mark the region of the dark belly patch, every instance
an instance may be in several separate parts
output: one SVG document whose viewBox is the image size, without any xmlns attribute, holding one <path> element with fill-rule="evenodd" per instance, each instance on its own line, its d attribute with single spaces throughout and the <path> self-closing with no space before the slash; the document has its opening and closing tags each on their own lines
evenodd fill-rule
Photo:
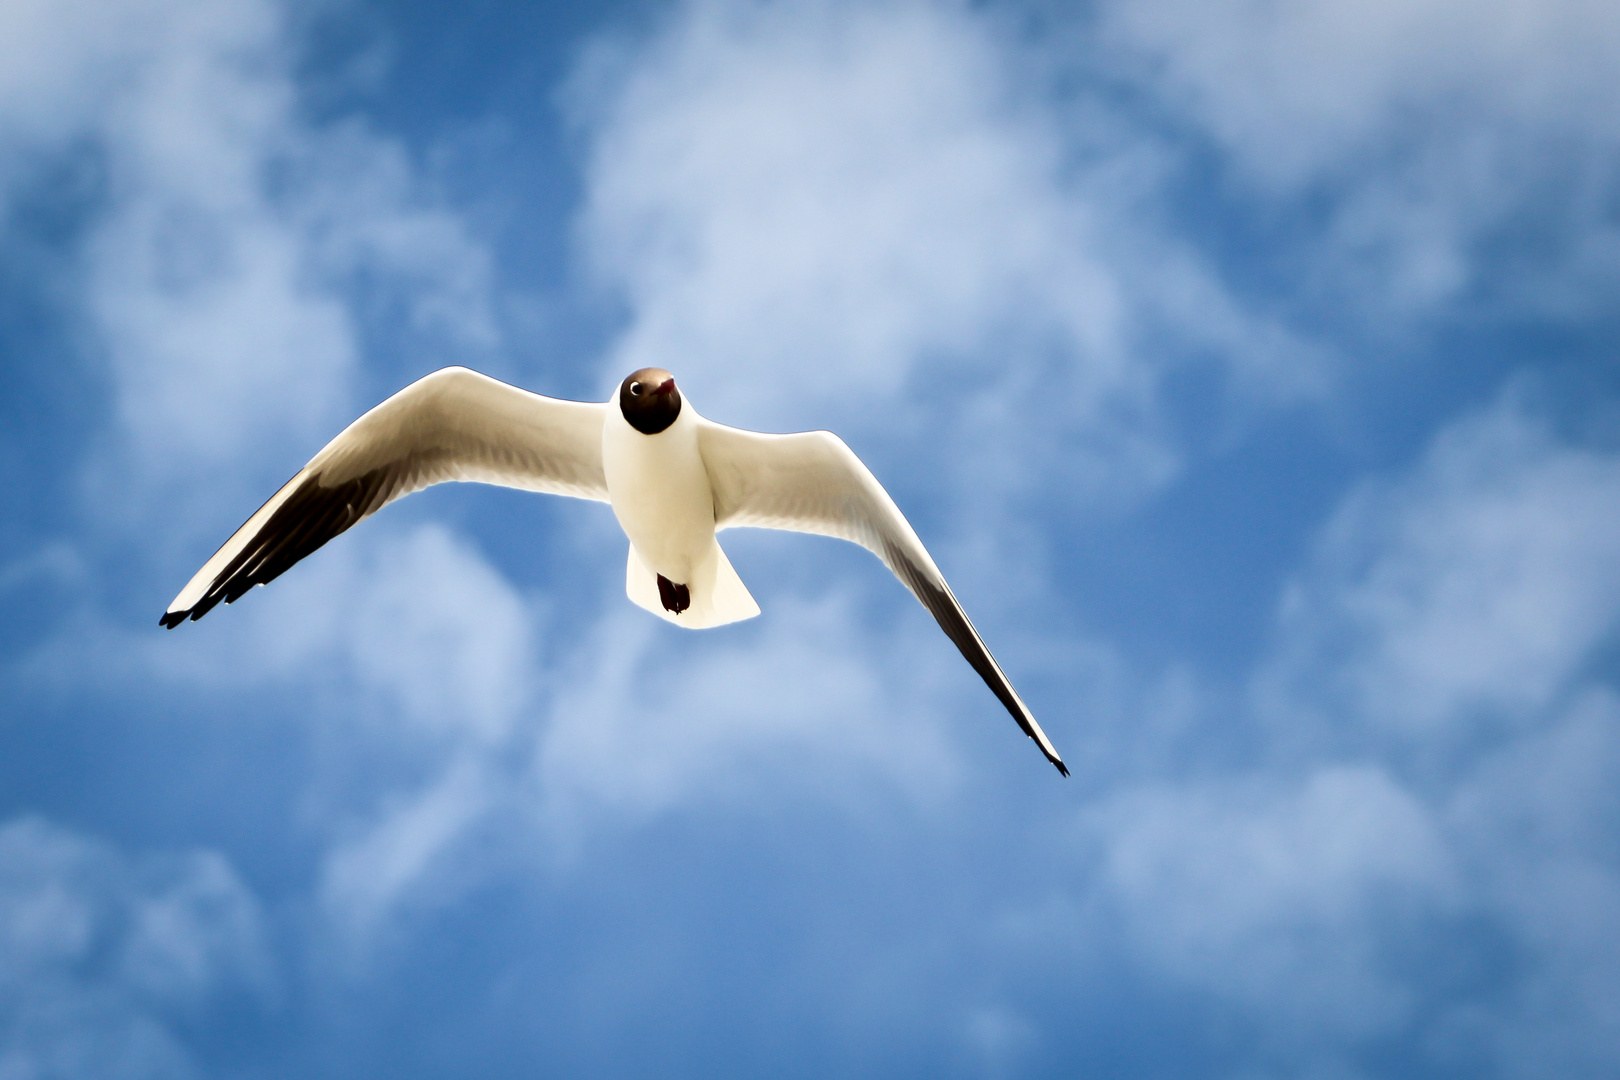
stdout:
<svg viewBox="0 0 1620 1080">
<path fill-rule="evenodd" d="M 687 585 L 674 583 L 659 573 L 657 579 L 661 602 L 666 610 L 678 614 L 690 607 L 690 593 Z"/>
</svg>

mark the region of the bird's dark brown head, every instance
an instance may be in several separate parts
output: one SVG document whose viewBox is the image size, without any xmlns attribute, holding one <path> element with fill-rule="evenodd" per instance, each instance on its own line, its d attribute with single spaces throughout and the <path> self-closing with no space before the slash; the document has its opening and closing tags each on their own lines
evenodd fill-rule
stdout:
<svg viewBox="0 0 1620 1080">
<path fill-rule="evenodd" d="M 682 399 L 671 374 L 663 369 L 643 368 L 631 374 L 621 384 L 619 398 L 621 412 L 628 423 L 641 433 L 650 435 L 662 432 L 673 424 L 681 411 Z"/>
</svg>

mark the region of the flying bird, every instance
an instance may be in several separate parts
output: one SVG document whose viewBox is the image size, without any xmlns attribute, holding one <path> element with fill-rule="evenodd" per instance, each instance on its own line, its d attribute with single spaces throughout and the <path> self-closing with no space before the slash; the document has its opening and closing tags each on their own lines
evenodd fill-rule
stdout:
<svg viewBox="0 0 1620 1080">
<path fill-rule="evenodd" d="M 645 367 L 627 377 L 607 404 L 542 397 L 462 367 L 449 367 L 418 380 L 367 412 L 338 435 L 240 527 L 180 591 L 159 622 L 171 629 L 272 580 L 331 539 L 395 499 L 444 481 L 472 481 L 608 502 L 630 541 L 625 588 L 632 602 L 677 625 L 698 630 L 753 617 L 760 610 L 715 539 L 721 529 L 752 526 L 827 535 L 855 542 L 875 553 L 921 602 L 1041 752 L 1066 777 L 1066 766 L 980 637 L 924 546 L 881 484 L 839 437 L 825 431 L 770 435 L 721 425 L 697 415 L 666 370 Z"/>
</svg>

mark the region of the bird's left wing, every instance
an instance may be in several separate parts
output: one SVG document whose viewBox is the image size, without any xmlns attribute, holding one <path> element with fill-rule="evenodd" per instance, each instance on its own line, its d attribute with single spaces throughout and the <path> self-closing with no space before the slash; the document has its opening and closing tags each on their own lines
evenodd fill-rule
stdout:
<svg viewBox="0 0 1620 1080">
<path fill-rule="evenodd" d="M 841 439 L 827 431 L 775 435 L 746 431 L 702 420 L 697 435 L 713 493 L 716 528 L 761 527 L 820 534 L 852 541 L 875 553 L 920 601 L 1025 732 L 1063 776 L 1069 775 L 1066 766 L 980 637 L 919 538 L 880 483 Z"/>
<path fill-rule="evenodd" d="M 390 501 L 442 481 L 474 481 L 603 501 L 609 499 L 600 455 L 605 405 L 559 400 L 536 395 L 465 368 L 451 367 L 432 373 L 396 393 L 351 424 L 278 491 L 203 566 L 169 606 L 160 622 L 171 629 L 187 618 L 198 619 L 223 600 L 229 604 L 253 586 L 268 583 L 291 566 Z"/>
</svg>

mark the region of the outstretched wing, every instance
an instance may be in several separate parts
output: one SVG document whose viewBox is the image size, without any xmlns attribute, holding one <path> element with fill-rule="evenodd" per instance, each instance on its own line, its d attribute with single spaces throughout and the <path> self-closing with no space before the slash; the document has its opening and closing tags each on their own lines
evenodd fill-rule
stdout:
<svg viewBox="0 0 1620 1080">
<path fill-rule="evenodd" d="M 916 596 L 1021 727 L 1065 777 L 1069 771 L 971 623 L 922 543 L 880 483 L 839 437 L 824 431 L 777 435 L 746 431 L 703 420 L 699 428 L 699 443 L 713 491 L 716 529 L 751 526 L 820 534 L 852 541 L 875 553 Z"/>
<path fill-rule="evenodd" d="M 264 504 L 204 565 L 169 606 L 160 622 L 171 629 L 187 618 L 199 619 L 221 601 L 231 603 L 255 585 L 268 583 L 291 566 L 390 501 L 442 481 L 474 481 L 603 501 L 609 499 L 600 456 L 605 405 L 558 400 L 536 395 L 465 368 L 453 367 L 437 371 L 404 388 L 353 422 Z"/>
</svg>

